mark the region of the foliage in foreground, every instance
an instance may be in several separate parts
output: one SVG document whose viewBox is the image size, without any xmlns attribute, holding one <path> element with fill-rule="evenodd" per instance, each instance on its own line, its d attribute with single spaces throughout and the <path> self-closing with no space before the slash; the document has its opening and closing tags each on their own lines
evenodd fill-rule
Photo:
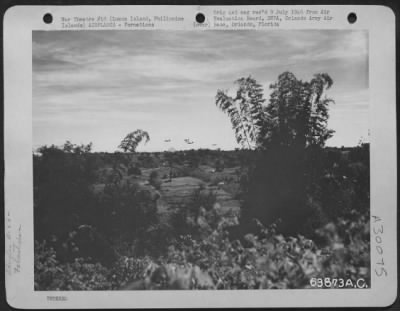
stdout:
<svg viewBox="0 0 400 311">
<path fill-rule="evenodd" d="M 274 226 L 267 228 L 260 225 L 260 235 L 249 234 L 245 236 L 243 242 L 229 240 L 223 228 L 215 228 L 205 233 L 203 239 L 195 239 L 188 235 L 182 236 L 168 250 L 167 254 L 159 257 L 140 257 L 136 258 L 121 256 L 112 267 L 107 268 L 98 263 L 94 263 L 87 259 L 78 258 L 72 263 L 59 264 L 54 250 L 46 246 L 45 242 L 35 244 L 35 290 L 103 290 L 118 289 L 135 280 L 140 280 L 146 277 L 145 271 L 149 264 L 166 265 L 174 264 L 180 269 L 184 267 L 198 267 L 212 278 L 214 289 L 272 289 L 311 288 L 310 281 L 314 278 L 325 278 L 351 280 L 353 285 L 360 279 L 369 285 L 369 220 L 361 216 L 355 221 L 340 220 L 335 224 L 331 223 L 320 229 L 318 233 L 326 242 L 326 247 L 320 248 L 312 241 L 303 236 L 285 237 L 275 232 Z M 163 289 L 163 280 L 150 276 L 157 289 Z M 182 279 L 182 284 L 187 284 Z"/>
</svg>

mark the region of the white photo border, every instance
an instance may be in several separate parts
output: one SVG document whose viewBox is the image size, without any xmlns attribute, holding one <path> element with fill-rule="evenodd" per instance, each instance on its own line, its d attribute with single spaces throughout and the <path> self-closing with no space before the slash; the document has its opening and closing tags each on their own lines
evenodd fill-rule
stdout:
<svg viewBox="0 0 400 311">
<path fill-rule="evenodd" d="M 371 289 L 319 289 L 259 290 L 171 291 L 34 291 L 33 195 L 32 150 L 32 30 L 62 30 L 58 16 L 69 16 L 130 15 L 133 11 L 135 15 L 181 15 L 187 17 L 184 22 L 163 24 L 147 31 L 174 29 L 198 31 L 208 31 L 194 26 L 195 13 L 202 12 L 207 18 L 216 9 L 227 9 L 227 6 L 15 6 L 7 10 L 4 17 L 4 130 L 6 263 L 6 292 L 8 304 L 16 308 L 150 308 L 223 307 L 360 307 L 387 306 L 393 303 L 397 296 L 397 185 L 396 122 L 396 65 L 395 42 L 395 14 L 390 8 L 382 6 L 332 5 L 310 6 L 302 5 L 295 8 L 329 9 L 334 19 L 330 24 L 293 23 L 283 25 L 278 29 L 320 29 L 367 30 L 369 34 L 370 129 L 371 215 L 379 217 L 384 231 L 374 225 L 374 218 L 371 218 Z M 20 245 L 19 267 L 11 267 L 10 246 Z M 378 277 L 375 273 L 383 256 L 387 276 Z M 50 26 L 42 22 L 44 13 L 53 13 L 54 21 Z M 358 19 L 355 24 L 347 23 L 347 14 L 356 11 Z M 287 9 L 295 6 L 257 6 L 257 8 Z M 377 252 L 377 233 L 383 250 L 383 254 Z M 48 296 L 64 296 L 66 300 L 48 300 Z M 255 6 L 240 6 L 240 9 L 251 8 Z M 254 31 L 273 31 L 268 28 Z"/>
</svg>

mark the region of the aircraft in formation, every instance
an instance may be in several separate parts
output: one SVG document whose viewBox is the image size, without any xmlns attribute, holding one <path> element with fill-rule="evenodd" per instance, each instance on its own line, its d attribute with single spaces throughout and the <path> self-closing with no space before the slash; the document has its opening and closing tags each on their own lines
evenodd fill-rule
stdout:
<svg viewBox="0 0 400 311">
<path fill-rule="evenodd" d="M 186 138 L 184 139 L 185 143 L 190 144 L 194 144 L 194 141 L 192 141 L 188 138 Z M 171 139 L 165 139 L 164 142 L 171 142 Z M 214 147 L 218 146 L 219 145 L 215 143 L 211 145 L 213 146 Z"/>
</svg>

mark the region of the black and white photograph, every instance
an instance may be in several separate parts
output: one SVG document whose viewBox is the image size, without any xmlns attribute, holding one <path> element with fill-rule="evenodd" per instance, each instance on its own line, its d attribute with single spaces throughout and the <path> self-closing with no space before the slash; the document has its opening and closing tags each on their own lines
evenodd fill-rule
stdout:
<svg viewBox="0 0 400 311">
<path fill-rule="evenodd" d="M 127 5 L 89 6 L 13 6 L 4 13 L 4 177 L 5 293 L 8 306 L 21 309 L 152 308 L 191 308 L 386 307 L 397 300 L 397 243 L 396 34 L 394 11 L 389 7 L 373 5 L 257 5 L 175 6 Z"/>
<path fill-rule="evenodd" d="M 370 236 L 370 163 L 369 34 L 367 30 L 284 29 L 272 31 L 232 30 L 195 32 L 182 30 L 88 31 L 32 31 L 32 126 L 34 249 L 34 291 L 157 290 L 334 289 L 368 289 L 371 285 Z"/>
</svg>

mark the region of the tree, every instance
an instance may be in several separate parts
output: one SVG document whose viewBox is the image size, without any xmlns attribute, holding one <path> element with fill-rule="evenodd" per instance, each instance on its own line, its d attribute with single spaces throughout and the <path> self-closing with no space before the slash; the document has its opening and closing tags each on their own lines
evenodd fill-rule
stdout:
<svg viewBox="0 0 400 311">
<path fill-rule="evenodd" d="M 234 82 L 237 86 L 236 97 L 227 96 L 226 91 L 218 90 L 216 97 L 216 105 L 229 116 L 234 130 L 237 142 L 249 149 L 254 149 L 257 145 L 259 134 L 264 122 L 264 113 L 263 104 L 264 102 L 262 86 L 256 82 L 257 81 L 250 76 L 246 78 L 240 78 Z"/>
<path fill-rule="evenodd" d="M 281 230 L 297 234 L 311 213 L 307 203 L 307 188 L 309 184 L 315 181 L 310 178 L 311 172 L 307 170 L 307 154 L 314 150 L 319 150 L 332 135 L 333 131 L 327 128 L 328 114 L 328 105 L 334 101 L 325 96 L 325 91 L 332 86 L 333 82 L 329 75 L 324 73 L 314 75 L 310 82 L 297 79 L 293 73 L 285 72 L 280 75 L 275 83 L 270 85 L 271 93 L 267 106 L 264 103 L 262 87 L 251 77 L 238 79 L 235 83 L 237 87 L 236 97 L 228 96 L 226 92 L 218 90 L 216 97 L 216 105 L 229 116 L 238 142 L 244 147 L 258 150 L 257 157 L 250 166 L 248 178 L 244 178 L 243 191 L 244 204 L 241 222 L 244 228 L 253 226 L 252 219 L 256 218 L 267 224 L 282 219 Z"/>
<path fill-rule="evenodd" d="M 324 73 L 314 75 L 314 78 L 309 82 L 304 82 L 297 79 L 291 72 L 285 72 L 278 77 L 278 81 L 270 86 L 272 90 L 269 103 L 265 109 L 264 125 L 260 134 L 259 141 L 266 148 L 271 145 L 274 146 L 280 145 L 281 146 L 295 147 L 299 149 L 303 149 L 308 146 L 324 146 L 327 139 L 331 137 L 334 131 L 327 128 L 327 122 L 329 117 L 328 110 L 328 105 L 335 102 L 324 95 L 324 91 L 332 86 L 333 82 L 329 75 Z"/>
<path fill-rule="evenodd" d="M 138 129 L 134 131 L 126 135 L 126 136 L 121 142 L 118 148 L 122 149 L 125 152 L 135 152 L 137 147 L 144 139 L 145 143 L 147 143 L 150 139 L 149 133 L 140 129 Z"/>
<path fill-rule="evenodd" d="M 37 149 L 39 155 L 34 155 L 33 162 L 34 206 L 35 238 L 40 239 L 47 238 L 52 234 L 58 236 L 62 236 L 79 224 L 83 222 L 89 222 L 91 219 L 91 209 L 93 205 L 93 196 L 90 188 L 95 179 L 96 173 L 95 174 L 94 158 L 90 151 L 92 144 L 84 145 L 76 145 L 68 141 L 62 146 L 43 146 Z"/>
<path fill-rule="evenodd" d="M 218 90 L 216 97 L 216 105 L 229 116 L 234 130 L 237 142 L 249 149 L 266 149 L 278 145 L 282 146 L 304 148 L 311 145 L 324 146 L 327 139 L 335 132 L 327 128 L 328 115 L 328 106 L 335 101 L 324 96 L 325 91 L 332 86 L 333 81 L 327 73 L 316 74 L 310 82 L 305 82 L 296 78 L 292 72 L 283 72 L 275 83 L 269 86 L 272 91 L 268 105 L 264 105 L 263 90 L 252 76 L 236 80 L 237 89 L 235 97 L 228 96 L 226 91 Z"/>
<path fill-rule="evenodd" d="M 92 142 L 86 145 L 83 144 L 79 145 L 71 143 L 69 140 L 67 140 L 62 147 L 62 150 L 67 153 L 82 154 L 86 154 L 91 152 L 93 144 Z"/>
</svg>

